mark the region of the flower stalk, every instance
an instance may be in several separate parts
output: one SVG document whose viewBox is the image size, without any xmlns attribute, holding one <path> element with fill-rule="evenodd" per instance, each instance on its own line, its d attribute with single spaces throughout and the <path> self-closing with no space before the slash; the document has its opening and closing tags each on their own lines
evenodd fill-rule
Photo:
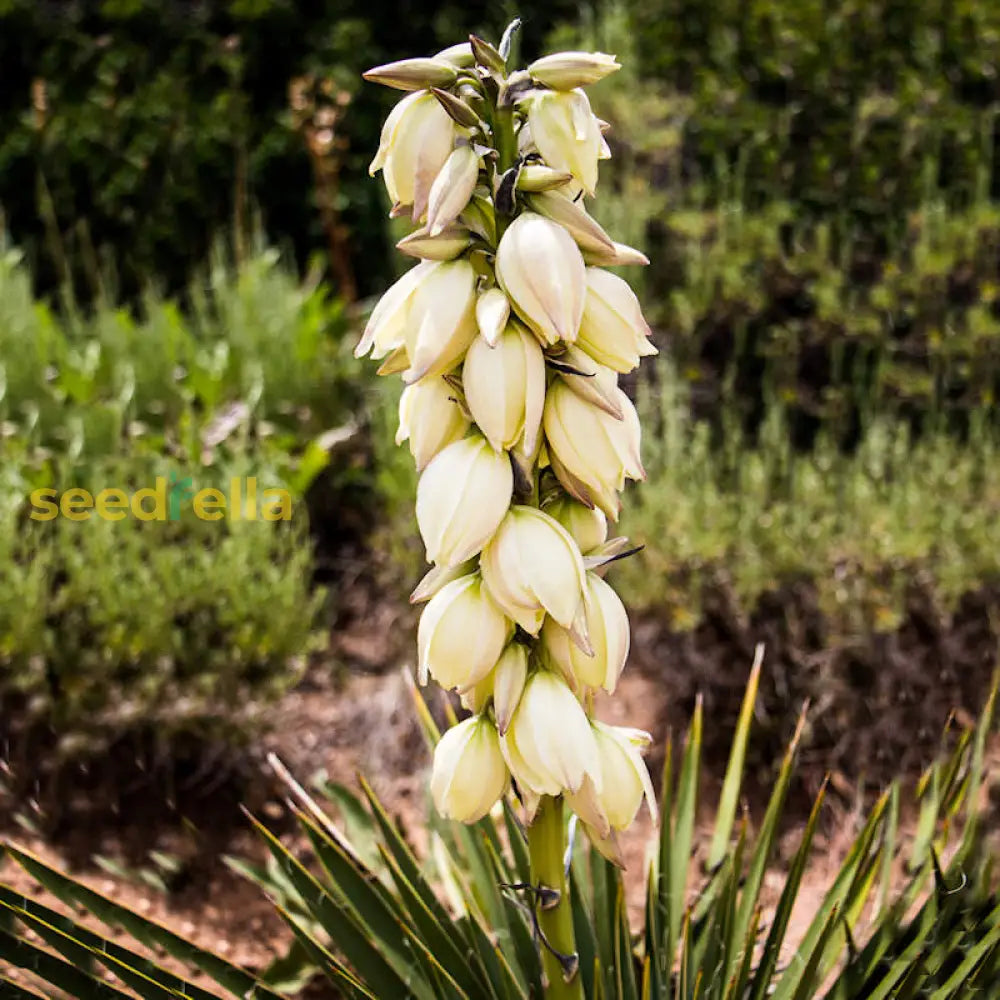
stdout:
<svg viewBox="0 0 1000 1000">
<path fill-rule="evenodd" d="M 371 170 L 382 172 L 395 218 L 409 216 L 415 230 L 397 246 L 420 262 L 394 284 L 374 309 L 357 350 L 383 361 L 380 374 L 400 373 L 405 383 L 397 442 L 407 442 L 420 471 L 415 514 L 431 567 L 410 599 L 426 603 L 418 629 L 418 677 L 457 692 L 470 715 L 445 734 L 436 749 L 430 786 L 437 810 L 454 821 L 477 822 L 509 794 L 519 802 L 527 829 L 532 884 L 522 887 L 534 913 L 549 1000 L 583 998 L 565 862 L 567 809 L 575 813 L 597 851 L 623 867 L 617 835 L 631 824 L 644 799 L 656 817 L 651 785 L 641 753 L 650 738 L 639 730 L 605 725 L 595 717 L 595 690 L 614 692 L 630 648 L 627 612 L 604 574 L 630 550 L 626 538 L 608 538 L 608 521 L 616 522 L 626 481 L 643 478 L 638 415 L 617 380 L 655 350 L 638 301 L 625 282 L 601 266 L 648 262 L 640 252 L 613 242 L 583 204 L 596 193 L 599 160 L 611 155 L 583 88 L 618 69 L 614 57 L 600 53 L 558 52 L 521 70 L 511 67 L 515 21 L 497 47 L 478 37 L 430 57 L 404 60 L 370 70 L 365 77 L 405 93 L 386 121 Z"/>
</svg>

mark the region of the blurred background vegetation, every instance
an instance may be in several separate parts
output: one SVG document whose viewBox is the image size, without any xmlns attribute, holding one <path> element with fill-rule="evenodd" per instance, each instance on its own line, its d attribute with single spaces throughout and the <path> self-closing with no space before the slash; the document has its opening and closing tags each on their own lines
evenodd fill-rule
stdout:
<svg viewBox="0 0 1000 1000">
<path fill-rule="evenodd" d="M 366 173 L 391 96 L 359 81 L 363 68 L 409 54 L 434 52 L 474 30 L 495 39 L 516 5 L 184 0 L 0 1 L 0 202 L 6 239 L 0 258 L 0 706 L 12 762 L 32 760 L 28 784 L 36 790 L 42 761 L 76 759 L 131 739 L 165 744 L 202 732 L 242 741 L 260 724 L 265 706 L 296 681 L 355 586 L 400 604 L 422 567 L 413 527 L 411 462 L 394 445 L 396 391 L 350 357 L 360 320 L 399 267 L 382 189 Z M 596 212 L 618 238 L 643 248 L 653 262 L 635 280 L 662 354 L 630 387 L 645 412 L 647 482 L 628 495 L 621 529 L 646 548 L 616 572 L 637 624 L 634 661 L 670 686 L 684 715 L 700 688 L 720 734 L 729 733 L 755 641 L 769 643 L 768 672 L 762 684 L 763 761 L 786 739 L 803 698 L 813 699 L 813 744 L 828 763 L 877 775 L 926 761 L 951 707 L 978 710 L 996 660 L 1000 614 L 1000 161 L 1000 7 L 966 0 L 608 0 L 583 6 L 562 1 L 524 11 L 523 58 L 557 45 L 614 51 L 626 68 L 593 90 L 595 112 L 612 123 L 613 160 L 604 166 Z M 245 474 L 290 490 L 298 503 L 293 523 L 32 523 L 24 499 L 37 486 L 142 485 L 168 474 L 193 477 L 199 488 Z"/>
</svg>

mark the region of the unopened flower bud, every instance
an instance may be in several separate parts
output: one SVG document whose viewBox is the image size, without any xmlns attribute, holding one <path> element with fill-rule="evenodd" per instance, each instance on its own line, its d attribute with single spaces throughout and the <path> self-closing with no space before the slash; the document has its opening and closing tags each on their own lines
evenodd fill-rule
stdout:
<svg viewBox="0 0 1000 1000">
<path fill-rule="evenodd" d="M 490 593 L 507 615 L 532 635 L 538 635 L 546 612 L 567 629 L 572 627 L 581 609 L 585 579 L 581 553 L 569 533 L 552 517 L 533 507 L 515 505 L 510 509 L 481 555 L 481 571 Z"/>
<path fill-rule="evenodd" d="M 475 314 L 477 274 L 468 260 L 460 259 L 455 261 L 435 263 L 414 291 L 407 314 L 404 336 L 410 367 L 404 375 L 404 381 L 410 383 L 424 377 L 448 373 L 457 365 L 476 336 L 477 330 Z"/>
<path fill-rule="evenodd" d="M 593 84 L 621 68 L 614 56 L 598 52 L 588 52 L 568 51 L 545 56 L 529 64 L 528 71 L 532 78 L 546 86 L 559 90 L 565 91 Z"/>
<path fill-rule="evenodd" d="M 501 739 L 501 749 L 518 786 L 540 795 L 556 795 L 578 791 L 588 777 L 598 789 L 601 785 L 600 765 L 595 736 L 585 712 L 562 678 L 546 670 L 539 670 L 529 678 L 507 731 Z"/>
<path fill-rule="evenodd" d="M 565 229 L 535 213 L 527 212 L 517 217 L 506 230 L 500 242 L 496 258 L 497 278 L 519 315 L 544 344 L 552 345 L 561 339 L 571 343 L 576 338 L 582 316 L 585 293 L 585 269 L 579 249 Z"/>
<path fill-rule="evenodd" d="M 582 249 L 585 262 L 589 266 L 613 267 L 620 266 L 645 266 L 649 264 L 649 258 L 638 249 L 616 242 L 611 249 L 601 248 Z"/>
<path fill-rule="evenodd" d="M 518 189 L 527 192 L 542 192 L 563 186 L 572 180 L 572 176 L 568 171 L 556 170 L 543 164 L 528 163 L 523 165 L 518 175 L 517 184 Z"/>
<path fill-rule="evenodd" d="M 598 160 L 601 150 L 602 138 L 598 124 L 585 94 L 581 90 L 536 92 L 526 99 L 528 107 L 528 122 L 533 143 L 548 165 L 558 170 L 566 170 L 578 181 L 589 196 L 594 194 L 598 179 Z"/>
<path fill-rule="evenodd" d="M 511 634 L 511 624 L 491 597 L 478 574 L 471 574 L 448 583 L 436 593 L 423 610 L 418 626 L 418 679 L 423 686 L 431 675 L 442 687 L 466 689 L 473 686 L 489 674 L 499 658 Z"/>
<path fill-rule="evenodd" d="M 623 279 L 601 268 L 592 267 L 587 269 L 587 282 L 588 288 L 583 316 L 576 344 L 599 363 L 619 372 L 628 372 L 638 366 L 641 357 L 657 354 L 656 348 L 649 341 L 650 330 L 644 318 L 637 296 Z"/>
<path fill-rule="evenodd" d="M 602 546 L 607 541 L 608 531 L 606 516 L 599 508 L 589 508 L 583 504 L 568 497 L 562 497 L 545 505 L 544 511 L 564 526 L 576 542 L 582 554 L 586 555 Z"/>
<path fill-rule="evenodd" d="M 473 712 L 482 713 L 492 698 L 496 722 L 500 735 L 504 734 L 518 705 L 527 679 L 528 665 L 528 649 L 524 644 L 515 641 L 508 644 L 492 671 L 462 698 L 463 704 Z"/>
<path fill-rule="evenodd" d="M 437 60 L 444 60 L 460 68 L 465 68 L 474 65 L 475 59 L 471 45 L 467 42 L 462 42 L 451 46 L 435 54 L 434 58 Z"/>
<path fill-rule="evenodd" d="M 417 91 L 432 87 L 448 87 L 457 79 L 457 70 L 454 64 L 443 59 L 434 58 L 411 58 L 397 61 L 375 67 L 361 74 L 368 81 L 403 91 Z"/>
<path fill-rule="evenodd" d="M 406 326 L 413 297 L 418 287 L 435 270 L 436 263 L 428 261 L 411 268 L 387 290 L 372 311 L 364 332 L 354 352 L 355 357 L 362 357 L 370 352 L 376 361 L 404 346 Z"/>
<path fill-rule="evenodd" d="M 475 111 L 464 101 L 459 97 L 445 90 L 438 88 L 432 88 L 431 91 L 450 117 L 460 126 L 471 129 L 479 127 L 482 123 Z"/>
<path fill-rule="evenodd" d="M 418 471 L 422 471 L 439 452 L 449 445 L 463 438 L 471 424 L 456 400 L 456 392 L 442 377 L 435 377 L 422 380 L 405 388 L 400 398 L 399 409 L 399 426 L 395 441 L 398 446 L 407 440 Z"/>
<path fill-rule="evenodd" d="M 630 641 L 628 617 L 621 600 L 609 584 L 594 573 L 588 573 L 585 594 L 588 639 L 592 649 L 592 656 L 578 647 L 568 631 L 550 618 L 546 618 L 540 635 L 546 652 L 574 689 L 602 687 L 610 693 L 614 691 L 628 656 Z"/>
<path fill-rule="evenodd" d="M 490 720 L 478 716 L 474 716 L 449 729 L 442 737 L 435 749 L 430 786 L 433 799 L 439 813 L 448 819 L 472 824 L 486 816 L 508 787 L 509 773 L 501 751 L 499 737 Z"/>
<path fill-rule="evenodd" d="M 551 385 L 547 394 L 543 423 L 550 461 L 557 476 L 568 493 L 587 504 L 597 504 L 612 520 L 617 520 L 620 505 L 616 491 L 623 489 L 626 478 L 639 479 L 645 476 L 639 455 L 640 429 L 635 408 L 624 392 L 618 389 L 618 402 L 624 416 L 619 420 L 582 399 L 560 379 Z"/>
<path fill-rule="evenodd" d="M 468 249 L 472 242 L 472 233 L 464 227 L 456 224 L 445 227 L 435 236 L 431 236 L 427 227 L 422 227 L 399 241 L 396 246 L 399 251 L 409 256 L 427 260 L 440 261 L 452 260 Z"/>
<path fill-rule="evenodd" d="M 427 227 L 431 236 L 437 236 L 465 209 L 475 189 L 479 173 L 480 159 L 471 146 L 461 145 L 454 149 L 434 181 L 430 191 L 427 209 Z"/>
<path fill-rule="evenodd" d="M 491 347 L 496 346 L 507 325 L 510 314 L 510 304 L 504 292 L 498 288 L 491 288 L 482 293 L 477 300 L 476 309 L 477 324 L 482 337 Z"/>
<path fill-rule="evenodd" d="M 476 338 L 466 354 L 462 374 L 467 405 L 474 420 L 495 450 L 510 449 L 523 435 L 527 451 L 533 450 L 540 428 L 546 385 L 545 361 L 538 340 L 517 323 L 510 322 L 493 348 L 483 337 Z"/>
<path fill-rule="evenodd" d="M 421 475 L 417 489 L 416 518 L 429 561 L 443 565 L 456 565 L 476 555 L 494 534 L 508 510 L 513 490 L 513 475 L 507 453 L 494 451 L 484 438 L 474 435 L 449 445 L 434 457 Z"/>
<path fill-rule="evenodd" d="M 561 191 L 549 191 L 533 195 L 530 199 L 530 207 L 535 211 L 566 229 L 585 255 L 596 252 L 611 253 L 614 245 L 613 241 L 597 221 L 592 218 L 579 201 L 566 197 Z"/>
</svg>

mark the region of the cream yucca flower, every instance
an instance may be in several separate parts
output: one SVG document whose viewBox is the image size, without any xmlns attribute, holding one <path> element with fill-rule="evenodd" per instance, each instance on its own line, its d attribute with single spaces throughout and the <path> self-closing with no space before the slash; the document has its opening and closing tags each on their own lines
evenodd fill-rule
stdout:
<svg viewBox="0 0 1000 1000">
<path fill-rule="evenodd" d="M 537 340 L 518 324 L 511 322 L 493 347 L 482 337 L 475 338 L 466 355 L 462 375 L 468 408 L 474 420 L 495 450 L 511 448 L 523 437 L 525 451 L 533 452 L 540 428 L 545 396 L 546 379 L 545 360 Z"/>
<path fill-rule="evenodd" d="M 481 569 L 487 588 L 505 613 L 531 635 L 538 635 L 544 617 L 547 613 L 566 628 L 572 627 L 581 609 L 585 580 L 585 574 L 581 553 L 571 535 L 558 521 L 534 507 L 515 505 L 509 510 L 481 556 Z"/>
<path fill-rule="evenodd" d="M 430 786 L 435 806 L 443 816 L 460 822 L 471 823 L 483 818 L 506 791 L 509 781 L 509 773 L 501 751 L 496 729 L 488 719 L 474 716 L 449 729 L 442 737 L 435 749 Z"/>
<path fill-rule="evenodd" d="M 475 435 L 448 445 L 431 460 L 419 479 L 417 489 L 416 518 L 429 561 L 446 566 L 454 566 L 476 555 L 491 538 L 507 514 L 513 490 L 513 473 L 506 453 L 497 453 L 482 436 Z"/>
<path fill-rule="evenodd" d="M 401 395 L 399 405 L 399 427 L 395 439 L 397 446 L 407 441 L 418 471 L 422 471 L 434 456 L 449 445 L 464 438 L 470 426 L 470 422 L 456 399 L 456 390 L 441 377 L 426 378 L 406 387 Z"/>
<path fill-rule="evenodd" d="M 608 536 L 607 518 L 600 508 L 588 508 L 585 504 L 564 496 L 544 506 L 543 510 L 566 528 L 584 555 L 603 546 Z"/>
<path fill-rule="evenodd" d="M 576 338 L 583 312 L 586 287 L 586 270 L 578 247 L 564 228 L 538 214 L 528 212 L 520 215 L 510 224 L 500 241 L 496 257 L 496 274 L 499 282 L 517 313 L 543 344 L 551 345 L 563 340 L 572 343 Z"/>
<path fill-rule="evenodd" d="M 509 768 L 519 786 L 539 795 L 558 795 L 579 790 L 588 777 L 598 790 L 601 786 L 600 762 L 595 735 L 585 711 L 561 677 L 546 670 L 538 670 L 528 680 L 506 733 L 501 739 L 501 747 Z"/>
<path fill-rule="evenodd" d="M 589 101 L 582 90 L 535 92 L 526 99 L 528 124 L 532 142 L 547 164 L 554 169 L 567 171 L 578 181 L 588 196 L 595 193 L 598 177 L 598 161 L 602 151 L 602 137 L 599 124 L 591 109 Z"/>
<path fill-rule="evenodd" d="M 406 328 L 413 296 L 420 285 L 440 265 L 434 261 L 422 261 L 408 271 L 387 290 L 372 311 L 364 332 L 354 352 L 356 358 L 370 353 L 376 361 L 404 346 Z"/>
<path fill-rule="evenodd" d="M 606 270 L 590 266 L 587 270 L 587 292 L 584 310 L 576 344 L 600 364 L 622 373 L 628 372 L 637 367 L 642 357 L 657 354 L 656 348 L 649 341 L 650 330 L 643 317 L 639 301 L 627 282 Z"/>
<path fill-rule="evenodd" d="M 527 67 L 528 74 L 539 83 L 557 90 L 572 90 L 595 83 L 621 68 L 614 56 L 599 52 L 566 51 L 549 55 L 536 60 Z"/>
<path fill-rule="evenodd" d="M 627 659 L 630 643 L 629 619 L 620 598 L 609 584 L 591 571 L 586 576 L 585 603 L 588 637 L 591 653 L 581 649 L 567 630 L 550 618 L 546 618 L 541 631 L 542 643 L 554 666 L 558 668 L 573 689 L 602 687 L 610 693 L 614 692 Z"/>
<path fill-rule="evenodd" d="M 473 266 L 465 259 L 438 263 L 423 276 L 409 300 L 404 327 L 404 342 L 410 365 L 403 377 L 408 384 L 429 375 L 446 374 L 457 365 L 477 334 L 475 310 L 477 279 Z"/>
<path fill-rule="evenodd" d="M 504 292 L 498 288 L 494 287 L 482 292 L 477 300 L 476 309 L 477 324 L 481 335 L 488 344 L 492 347 L 496 345 L 507 325 L 510 315 L 510 304 Z"/>
<path fill-rule="evenodd" d="M 496 664 L 511 634 L 511 624 L 487 592 L 479 575 L 471 574 L 448 583 L 436 593 L 424 608 L 418 626 L 418 680 L 424 685 L 430 675 L 443 687 L 463 689 L 472 687 L 489 674 Z"/>
<path fill-rule="evenodd" d="M 642 479 L 645 475 L 639 454 L 640 432 L 638 417 L 629 398 L 619 388 L 617 401 L 623 415 L 620 420 L 583 399 L 561 379 L 551 385 L 546 399 L 543 424 L 550 462 L 564 488 L 582 502 L 599 506 L 612 520 L 617 520 L 620 504 L 617 493 L 624 487 L 626 479 Z"/>
<path fill-rule="evenodd" d="M 431 92 L 422 90 L 409 95 L 400 102 L 389 116 L 383 130 L 379 149 L 369 169 L 372 174 L 381 169 L 387 190 L 396 207 L 410 206 L 413 219 L 417 221 L 424 217 L 431 188 L 454 148 L 458 127 Z"/>
</svg>

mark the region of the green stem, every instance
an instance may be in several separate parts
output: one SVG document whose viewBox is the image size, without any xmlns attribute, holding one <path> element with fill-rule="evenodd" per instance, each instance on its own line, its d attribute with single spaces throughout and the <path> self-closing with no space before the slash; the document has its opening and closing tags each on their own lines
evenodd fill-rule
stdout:
<svg viewBox="0 0 1000 1000">
<path fill-rule="evenodd" d="M 571 907 L 563 865 L 563 857 L 566 845 L 563 818 L 563 799 L 543 797 L 537 815 L 528 832 L 532 882 L 558 893 L 558 904 L 546 909 L 538 908 L 539 925 L 549 945 L 563 955 L 577 957 Z M 546 1000 L 583 1000 L 583 990 L 578 968 L 574 968 L 567 983 L 562 963 L 543 942 L 541 946 L 546 985 L 545 994 Z"/>
</svg>

